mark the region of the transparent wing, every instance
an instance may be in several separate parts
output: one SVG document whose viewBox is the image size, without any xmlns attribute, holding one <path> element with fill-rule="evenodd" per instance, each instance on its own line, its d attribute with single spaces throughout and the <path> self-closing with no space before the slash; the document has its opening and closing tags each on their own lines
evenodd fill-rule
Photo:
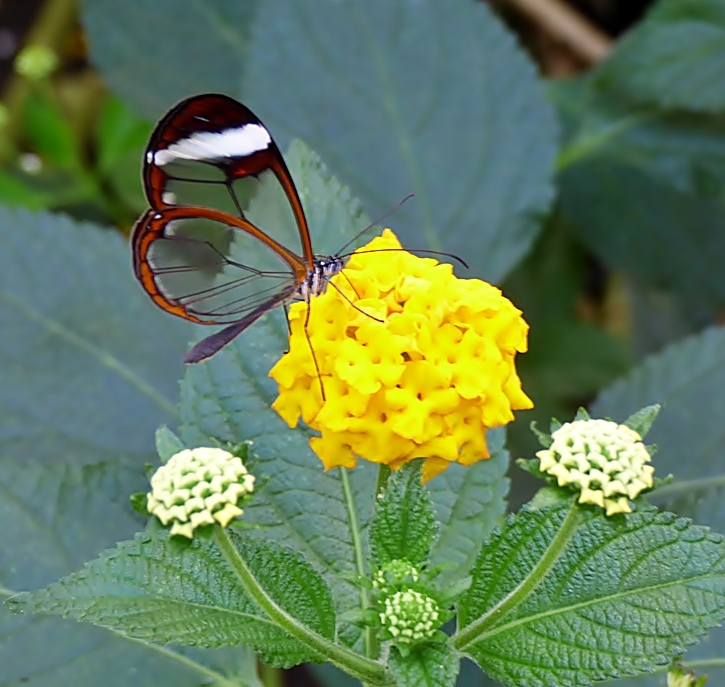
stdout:
<svg viewBox="0 0 725 687">
<path fill-rule="evenodd" d="M 297 291 L 306 274 L 306 267 L 300 258 L 279 246 L 248 222 L 215 209 L 189 206 L 150 210 L 140 219 L 134 231 L 133 242 L 134 269 L 137 277 L 156 304 L 171 313 L 198 323 L 223 324 L 238 322 L 251 312 L 258 311 L 257 316 L 291 298 Z"/>
<path fill-rule="evenodd" d="M 314 260 L 306 221 L 299 198 L 283 158 L 267 129 L 249 109 L 224 95 L 201 95 L 183 101 L 170 111 L 157 126 L 147 148 L 143 174 L 145 190 L 151 208 L 159 211 L 173 207 L 200 207 L 211 208 L 245 219 L 275 241 L 297 255 L 311 268 Z"/>
</svg>

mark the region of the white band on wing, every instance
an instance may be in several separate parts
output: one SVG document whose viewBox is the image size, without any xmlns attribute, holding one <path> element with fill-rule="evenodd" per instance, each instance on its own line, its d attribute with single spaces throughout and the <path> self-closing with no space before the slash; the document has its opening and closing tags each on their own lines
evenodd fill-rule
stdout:
<svg viewBox="0 0 725 687">
<path fill-rule="evenodd" d="M 272 139 L 266 128 L 257 123 L 250 123 L 242 126 L 217 132 L 198 132 L 187 138 L 181 139 L 167 148 L 156 151 L 153 155 L 153 160 L 156 165 L 162 166 L 178 160 L 205 161 L 211 161 L 225 158 L 242 157 L 267 149 Z"/>
</svg>

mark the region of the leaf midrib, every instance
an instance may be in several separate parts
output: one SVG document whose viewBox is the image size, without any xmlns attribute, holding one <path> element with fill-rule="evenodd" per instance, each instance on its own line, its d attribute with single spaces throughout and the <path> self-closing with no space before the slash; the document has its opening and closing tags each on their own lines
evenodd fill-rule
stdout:
<svg viewBox="0 0 725 687">
<path fill-rule="evenodd" d="M 688 586 L 692 583 L 714 577 L 720 577 L 725 578 L 725 571 L 716 576 L 708 573 L 672 581 L 645 586 L 618 592 L 573 604 L 568 606 L 544 611 L 500 625 L 486 632 L 482 632 L 472 646 L 476 645 L 488 639 L 522 625 L 549 617 L 573 612 L 580 609 L 616 601 L 634 595 L 639 595 L 678 586 Z M 725 597 L 725 590 L 721 595 Z M 717 594 L 713 590 L 711 594 Z"/>
</svg>

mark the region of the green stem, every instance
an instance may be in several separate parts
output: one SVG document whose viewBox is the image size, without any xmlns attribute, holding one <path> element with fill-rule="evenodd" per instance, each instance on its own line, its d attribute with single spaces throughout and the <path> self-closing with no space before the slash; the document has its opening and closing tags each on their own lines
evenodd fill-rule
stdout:
<svg viewBox="0 0 725 687">
<path fill-rule="evenodd" d="M 389 466 L 382 463 L 379 467 L 376 488 L 376 497 L 380 496 L 380 495 L 386 486 L 391 473 L 391 470 Z"/>
<path fill-rule="evenodd" d="M 542 557 L 530 573 L 513 591 L 485 614 L 455 634 L 451 639 L 452 645 L 457 649 L 462 650 L 479 640 L 484 631 L 495 626 L 509 613 L 520 604 L 534 591 L 547 575 L 575 534 L 582 520 L 582 511 L 576 505 L 572 505 L 555 537 L 553 538 Z"/>
<path fill-rule="evenodd" d="M 346 504 L 353 544 L 355 568 L 358 575 L 364 577 L 366 573 L 363 545 L 360 527 L 347 468 L 339 467 L 344 499 Z M 364 632 L 365 655 L 369 658 L 377 657 L 378 648 L 376 638 L 372 628 L 367 627 Z M 368 608 L 369 604 L 368 590 L 361 588 L 360 593 L 360 605 L 363 610 Z"/>
<path fill-rule="evenodd" d="M 390 685 L 391 681 L 384 666 L 377 662 L 362 656 L 343 646 L 334 643 L 307 627 L 285 611 L 268 595 L 231 541 L 226 530 L 218 525 L 214 527 L 214 539 L 228 562 L 249 595 L 269 618 L 289 634 L 348 674 L 372 685 Z"/>
</svg>

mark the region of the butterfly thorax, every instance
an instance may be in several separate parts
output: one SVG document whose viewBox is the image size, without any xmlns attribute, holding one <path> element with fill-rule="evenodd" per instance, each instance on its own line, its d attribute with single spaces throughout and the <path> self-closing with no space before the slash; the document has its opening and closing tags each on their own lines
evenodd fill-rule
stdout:
<svg viewBox="0 0 725 687">
<path fill-rule="evenodd" d="M 325 290 L 330 278 L 335 275 L 340 273 L 344 266 L 344 261 L 340 258 L 336 256 L 316 256 L 313 268 L 309 270 L 305 279 L 300 286 L 299 292 L 303 299 L 309 302 L 311 297 L 321 295 Z"/>
</svg>

